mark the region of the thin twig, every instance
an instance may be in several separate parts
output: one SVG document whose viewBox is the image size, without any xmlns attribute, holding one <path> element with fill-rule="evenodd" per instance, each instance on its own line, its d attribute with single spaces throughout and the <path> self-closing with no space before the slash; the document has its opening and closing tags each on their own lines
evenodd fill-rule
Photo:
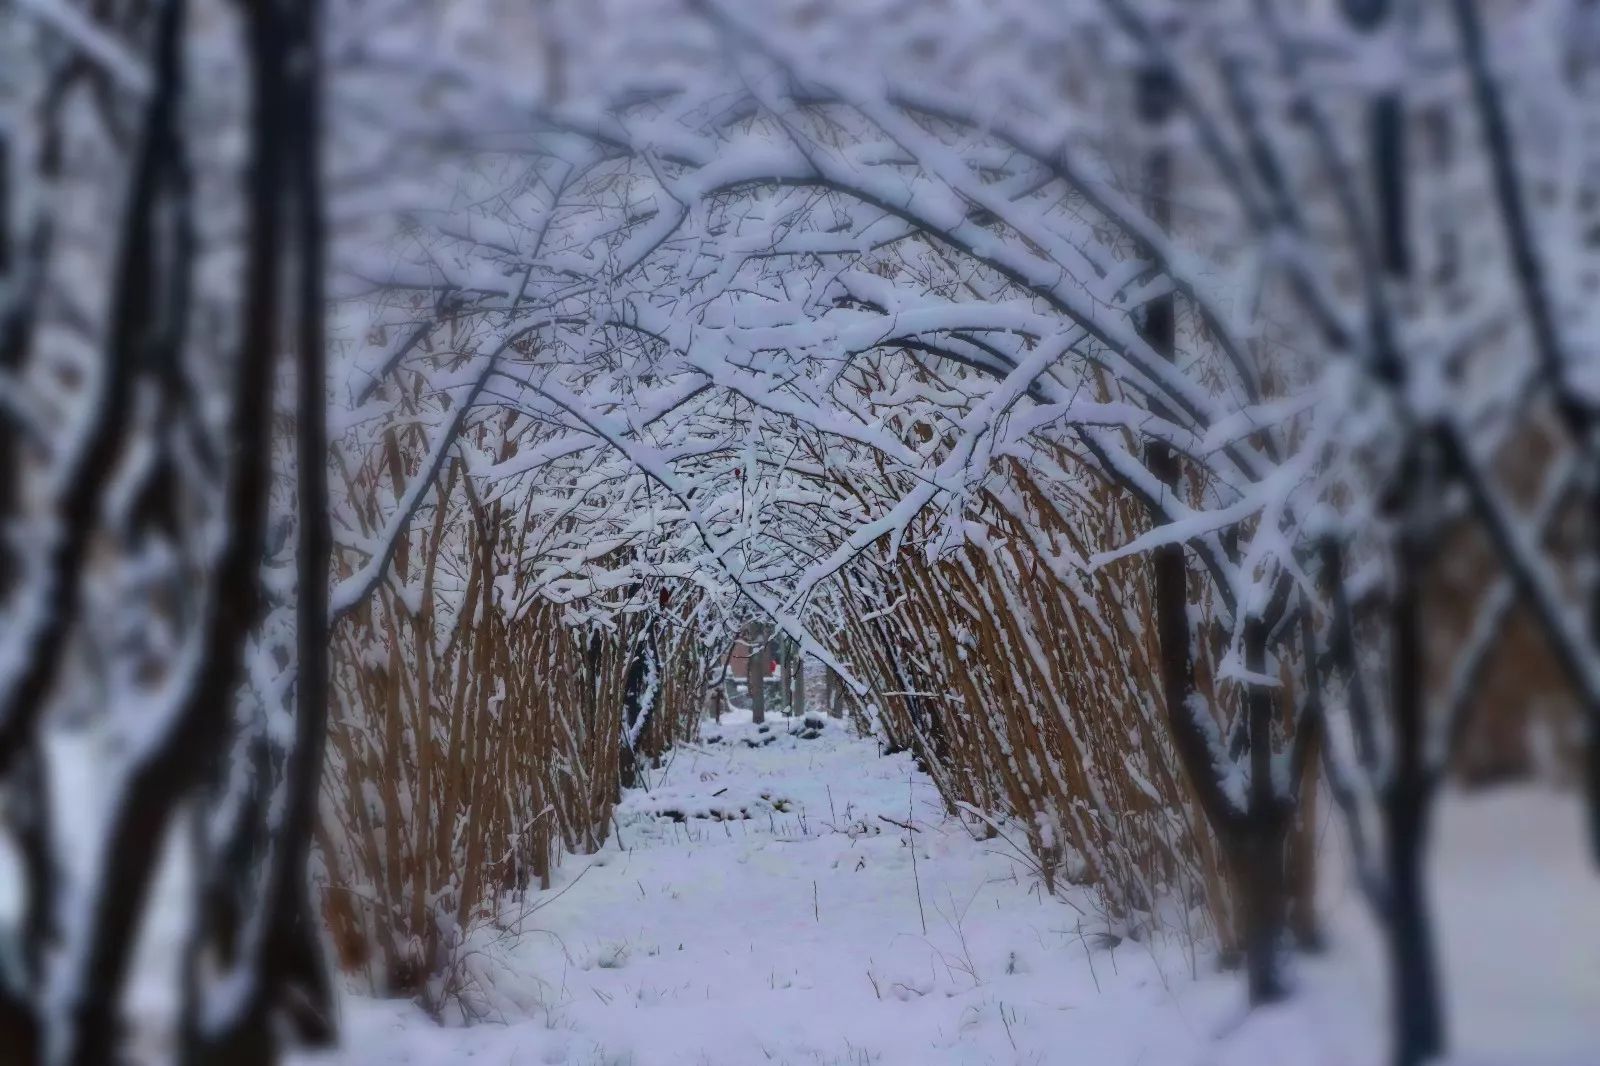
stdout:
<svg viewBox="0 0 1600 1066">
<path fill-rule="evenodd" d="M 907 841 L 910 848 L 914 881 L 922 930 L 924 936 L 928 932 L 924 908 L 920 890 L 920 881 L 917 864 L 916 848 L 913 836 L 908 833 Z M 914 773 L 908 775 L 908 829 L 914 813 L 913 799 Z"/>
</svg>

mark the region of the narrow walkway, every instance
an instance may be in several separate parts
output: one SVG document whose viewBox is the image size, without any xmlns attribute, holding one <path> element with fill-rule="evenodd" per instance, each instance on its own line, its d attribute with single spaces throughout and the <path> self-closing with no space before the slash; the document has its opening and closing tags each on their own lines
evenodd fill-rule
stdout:
<svg viewBox="0 0 1600 1066">
<path fill-rule="evenodd" d="M 1213 972 L 1202 947 L 1195 980 L 1186 942 L 1103 944 L 1088 934 L 1100 924 L 1088 893 L 1047 897 L 1003 839 L 979 841 L 945 814 L 930 784 L 904 756 L 881 758 L 872 742 L 847 738 L 831 721 L 813 738 L 790 735 L 781 719 L 764 733 L 744 722 L 708 728 L 703 743 L 679 751 L 645 791 L 631 792 L 618 812 L 617 834 L 598 856 L 569 858 L 553 891 L 536 895 L 505 930 L 479 930 L 467 977 L 472 999 L 490 1024 L 437 1029 L 410 1006 L 351 999 L 341 1066 L 384 1063 L 601 1064 L 624 1066 L 791 1064 L 1081 1063 L 1087 1066 L 1360 1066 L 1381 1061 L 1382 986 L 1368 931 L 1350 900 L 1340 905 L 1333 934 L 1348 946 L 1304 969 L 1305 993 L 1284 1009 L 1241 1017 L 1239 981 Z M 1597 1026 L 1580 1015 L 1553 1019 L 1555 1048 Z M 1558 1010 L 1570 1010 L 1582 986 L 1559 999 Z"/>
</svg>

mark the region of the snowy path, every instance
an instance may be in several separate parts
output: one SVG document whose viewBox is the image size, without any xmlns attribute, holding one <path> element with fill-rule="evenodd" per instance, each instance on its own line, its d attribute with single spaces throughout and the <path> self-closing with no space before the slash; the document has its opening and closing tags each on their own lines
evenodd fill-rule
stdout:
<svg viewBox="0 0 1600 1066">
<path fill-rule="evenodd" d="M 1184 938 L 1108 948 L 1078 934 L 1097 925 L 1088 896 L 1044 897 L 1003 841 L 980 842 L 945 817 L 931 786 L 904 757 L 880 758 L 871 742 L 846 739 L 833 727 L 811 741 L 781 735 L 761 747 L 748 724 L 707 731 L 721 739 L 680 751 L 648 792 L 631 793 L 617 814 L 619 833 L 598 856 L 568 858 L 555 889 L 536 896 L 518 931 L 481 931 L 472 965 L 496 1023 L 438 1029 L 408 1005 L 350 999 L 341 1066 L 453 1062 L 743 1066 L 749 1064 L 1080 1063 L 1105 1066 L 1360 1066 L 1381 1061 L 1382 986 L 1372 938 L 1358 907 L 1346 899 L 1334 915 L 1335 954 L 1304 968 L 1305 992 L 1286 1008 L 1241 1017 L 1238 979 L 1215 973 L 1202 952 L 1194 980 Z M 1459 1029 L 1480 1051 L 1513 1053 L 1508 1062 L 1583 1062 L 1578 1049 L 1599 1047 L 1600 968 L 1600 895 L 1578 859 L 1552 901 L 1512 898 L 1501 928 L 1484 931 L 1480 897 L 1498 886 L 1476 879 L 1477 868 L 1451 869 L 1445 921 L 1452 974 L 1465 966 L 1478 977 L 1451 992 Z M 1566 808 L 1546 798 L 1530 812 L 1502 802 L 1461 821 L 1468 828 L 1499 817 L 1494 836 Z M 1528 988 L 1504 949 L 1533 937 L 1531 952 L 1562 952 L 1547 975 Z M 1471 867 L 1471 846 L 1445 858 Z M 1585 931 L 1571 928 L 1575 911 L 1589 916 Z M 1524 850 L 1545 834 L 1522 832 Z"/>
</svg>

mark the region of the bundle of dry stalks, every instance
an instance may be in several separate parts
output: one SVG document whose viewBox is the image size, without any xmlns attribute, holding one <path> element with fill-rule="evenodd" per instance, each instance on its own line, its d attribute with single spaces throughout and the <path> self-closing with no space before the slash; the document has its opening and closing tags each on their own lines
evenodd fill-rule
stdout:
<svg viewBox="0 0 1600 1066">
<path fill-rule="evenodd" d="M 531 886 L 546 887 L 563 850 L 592 853 L 606 840 L 624 761 L 647 760 L 697 728 L 710 663 L 689 623 L 694 606 L 639 583 L 622 603 L 602 603 L 600 594 L 559 604 L 541 592 L 530 559 L 539 554 L 539 515 L 483 496 L 453 460 L 430 504 L 417 514 L 394 556 L 391 577 L 335 628 L 329 760 L 318 841 L 325 872 L 325 911 L 342 964 L 385 994 L 418 994 L 435 1011 L 454 994 L 448 975 L 469 931 Z M 354 472 L 345 479 L 352 499 L 376 493 L 381 479 Z M 395 447 L 377 461 L 401 464 L 406 448 Z"/>
<path fill-rule="evenodd" d="M 1094 886 L 1110 930 L 1137 935 L 1174 931 L 1191 942 L 1213 934 L 1227 952 L 1239 942 L 1236 899 L 1222 853 L 1185 780 L 1166 727 L 1148 562 L 1139 555 L 1088 568 L 1084 562 L 1139 535 L 1147 521 L 1137 503 L 1103 480 L 1066 444 L 1041 437 L 1030 460 L 1004 459 L 962 512 L 965 534 L 955 551 L 924 551 L 947 516 L 908 532 L 893 555 L 884 541 L 844 570 L 833 586 L 841 619 L 832 648 L 868 685 L 880 728 L 892 746 L 911 749 L 931 774 L 951 811 L 1009 813 L 1010 826 L 974 824 L 1004 837 L 1051 892 L 1063 881 Z M 833 466 L 830 476 L 840 496 L 866 502 L 895 492 L 895 477 L 881 465 Z M 1215 680 L 1214 649 L 1197 648 L 1197 683 L 1208 704 L 1219 711 L 1241 694 Z M 1301 845 L 1295 857 L 1296 919 L 1310 930 L 1311 849 Z M 900 429 L 915 442 L 942 432 L 937 419 L 901 420 Z M 1192 601 L 1207 633 L 1205 583 L 1196 576 Z M 860 387 L 892 393 L 883 378 L 868 378 Z M 1315 818 L 1308 801 L 1302 824 Z"/>
<path fill-rule="evenodd" d="M 845 628 L 837 649 L 870 683 L 883 730 L 892 743 L 917 751 L 952 809 L 1009 812 L 1048 891 L 1063 881 L 1097 886 L 1115 925 L 1146 932 L 1161 904 L 1179 898 L 1182 920 L 1202 901 L 1214 912 L 1226 906 L 1215 847 L 1188 795 L 1162 730 L 1147 591 L 1136 563 L 1116 564 L 1092 575 L 1061 566 L 1062 546 L 1083 558 L 1103 523 L 1119 518 L 1119 500 L 1093 485 L 1077 500 L 1054 493 L 1021 468 L 1011 470 L 1009 487 L 989 495 L 996 505 L 986 539 L 933 561 L 909 547 L 846 576 Z M 999 501 L 1005 496 L 1025 513 L 1010 514 Z"/>
</svg>

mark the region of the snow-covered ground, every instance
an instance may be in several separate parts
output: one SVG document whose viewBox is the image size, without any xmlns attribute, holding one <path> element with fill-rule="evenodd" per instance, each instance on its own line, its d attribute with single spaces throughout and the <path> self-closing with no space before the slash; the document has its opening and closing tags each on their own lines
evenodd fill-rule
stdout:
<svg viewBox="0 0 1600 1066">
<path fill-rule="evenodd" d="M 944 814 L 932 787 L 905 756 L 879 757 L 873 741 L 848 738 L 835 722 L 813 740 L 789 736 L 781 719 L 764 734 L 739 721 L 708 728 L 704 742 L 679 750 L 646 791 L 631 792 L 618 812 L 617 833 L 599 855 L 568 858 L 552 891 L 536 894 L 497 928 L 479 929 L 467 966 L 472 1001 L 491 1021 L 439 1027 L 411 1005 L 349 997 L 342 1050 L 300 1062 L 344 1066 L 473 1062 L 739 1066 L 762 1064 L 1084 1063 L 1094 1066 L 1366 1066 L 1384 1061 L 1384 996 L 1379 944 L 1361 905 L 1337 871 L 1338 826 L 1326 826 L 1330 954 L 1300 965 L 1301 994 L 1282 1008 L 1245 1014 L 1238 976 L 1221 973 L 1180 935 L 1155 944 L 1097 942 L 1093 900 L 1081 890 L 1056 899 L 1042 893 L 1004 840 L 979 841 Z M 1461 1062 L 1532 1066 L 1600 1063 L 1600 876 L 1584 862 L 1576 805 L 1548 791 L 1519 789 L 1447 800 L 1441 814 L 1434 872 L 1452 1029 Z"/>
</svg>

